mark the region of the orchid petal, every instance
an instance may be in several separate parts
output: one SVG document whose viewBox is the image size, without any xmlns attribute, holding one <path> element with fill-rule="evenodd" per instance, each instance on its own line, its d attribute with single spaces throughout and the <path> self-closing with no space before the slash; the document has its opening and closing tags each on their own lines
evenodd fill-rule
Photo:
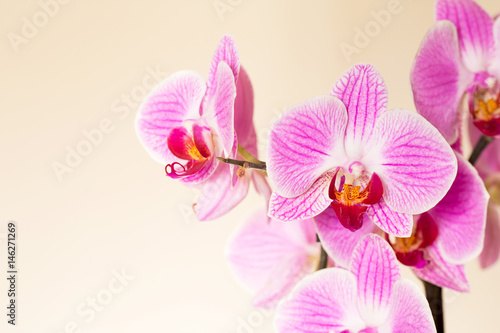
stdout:
<svg viewBox="0 0 500 333">
<path fill-rule="evenodd" d="M 434 27 L 427 34 L 422 42 L 414 63 L 411 73 L 411 84 L 416 108 L 419 113 L 435 126 L 450 144 L 457 142 L 459 125 L 459 105 L 466 88 L 473 80 L 473 75 L 465 69 L 461 62 L 456 29 L 454 25 L 447 21 L 436 22 Z"/>
<path fill-rule="evenodd" d="M 274 326 L 277 333 L 306 332 L 311 333 L 340 332 L 347 330 L 358 331 L 364 328 L 364 324 L 358 314 L 356 300 L 356 279 L 350 272 L 337 268 L 329 268 L 317 272 L 305 278 L 296 286 L 288 297 L 280 303 L 276 312 Z"/>
<path fill-rule="evenodd" d="M 423 294 L 414 283 L 408 280 L 400 280 L 395 283 L 390 301 L 390 305 L 389 316 L 384 326 L 379 328 L 379 332 L 400 332 L 423 333 L 431 333 L 436 332 L 436 330 L 429 306 Z"/>
<path fill-rule="evenodd" d="M 436 20 L 447 20 L 452 22 L 456 27 L 463 61 L 468 68 L 474 72 L 486 71 L 494 44 L 492 32 L 493 20 L 481 7 L 471 0 L 438 0 L 436 4 Z"/>
<path fill-rule="evenodd" d="M 465 270 L 463 265 L 454 265 L 444 260 L 437 246 L 435 244 L 425 248 L 425 259 L 428 261 L 422 269 L 413 268 L 414 273 L 419 277 L 424 280 L 439 286 L 463 292 L 469 292 L 469 283 L 465 274 Z"/>
<path fill-rule="evenodd" d="M 349 268 L 351 257 L 354 249 L 356 245 L 365 235 L 376 231 L 376 228 L 370 220 L 365 220 L 362 227 L 358 230 L 353 232 L 343 227 L 332 208 L 329 207 L 314 218 L 316 224 L 318 235 L 324 248 L 328 255 L 335 263 L 335 265 L 344 268 Z"/>
<path fill-rule="evenodd" d="M 208 103 L 204 113 L 207 118 L 208 123 L 212 125 L 219 137 L 226 157 L 232 158 L 233 147 L 235 146 L 234 117 L 234 102 L 236 94 L 236 88 L 233 75 L 228 65 L 224 62 L 220 62 L 216 73 L 216 77 L 214 83 L 214 95 L 207 95 Z"/>
<path fill-rule="evenodd" d="M 298 281 L 303 276 L 314 271 L 316 264 L 311 262 L 308 252 L 313 244 L 319 257 L 319 248 L 315 238 L 315 228 L 312 220 L 292 222 L 286 224 L 273 220 L 268 221 L 265 210 L 259 209 L 251 215 L 244 221 L 232 236 L 226 249 L 226 255 L 231 269 L 238 279 L 251 291 L 256 294 L 254 301 L 258 306 L 269 307 L 275 305 L 276 301 L 285 295 Z"/>
<path fill-rule="evenodd" d="M 301 279 L 310 274 L 316 271 L 319 259 L 311 257 L 304 251 L 296 253 L 292 253 L 278 262 L 276 266 L 269 272 L 269 280 L 256 293 L 253 302 L 254 306 L 270 309 L 275 308 L 279 301 L 286 296 Z M 316 243 L 315 245 L 319 257 L 320 250 L 319 243 Z M 281 221 L 277 223 L 283 224 Z"/>
<path fill-rule="evenodd" d="M 216 49 L 212 58 L 209 70 L 207 81 L 207 96 L 212 96 L 215 94 L 217 83 L 217 75 L 218 67 L 221 62 L 225 62 L 230 68 L 233 74 L 235 84 L 238 80 L 240 68 L 240 61 L 238 51 L 235 44 L 233 37 L 229 35 L 224 35 L 220 41 Z"/>
<path fill-rule="evenodd" d="M 252 86 L 248 75 L 242 66 L 241 68 L 236 87 L 236 96 L 234 108 L 234 126 L 238 139 L 238 143 L 248 151 L 253 156 L 257 158 L 258 157 L 257 144 L 257 136 L 253 122 L 254 102 L 254 96 Z"/>
<path fill-rule="evenodd" d="M 281 196 L 274 191 L 272 195 L 269 204 L 269 217 L 282 221 L 289 221 L 310 218 L 316 216 L 328 207 L 332 201 L 328 195 L 328 189 L 334 173 L 332 172 L 328 172 L 316 180 L 316 182 L 304 193 L 294 198 L 286 198 Z"/>
<path fill-rule="evenodd" d="M 458 170 L 456 178 L 447 194 L 430 212 L 430 213 L 438 225 L 439 230 L 439 234 L 436 241 L 442 255 L 448 262 L 455 264 L 462 264 L 479 255 L 483 246 L 484 232 L 486 220 L 486 213 L 488 200 L 489 196 L 480 177 L 478 175 L 476 170 L 465 158 L 456 153 L 458 164 Z"/>
<path fill-rule="evenodd" d="M 252 171 L 251 177 L 255 188 L 258 194 L 262 195 L 265 199 L 268 206 L 269 205 L 269 201 L 271 197 L 272 193 L 272 191 L 267 181 L 267 177 L 261 172 L 257 171 Z"/>
<path fill-rule="evenodd" d="M 365 236 L 356 246 L 353 253 L 350 266 L 350 271 L 356 276 L 358 292 L 358 306 L 361 316 L 368 326 L 377 326 L 383 323 L 388 314 L 391 291 L 395 282 L 401 278 L 397 261 L 392 248 L 382 237 L 373 234 Z"/>
<path fill-rule="evenodd" d="M 407 237 L 411 236 L 412 229 L 413 223 L 413 218 L 411 214 L 398 213 L 390 209 L 385 202 L 383 198 L 379 202 L 369 207 L 366 214 L 377 226 L 385 232 L 391 235 L 398 237 Z"/>
<path fill-rule="evenodd" d="M 195 119 L 199 118 L 199 111 L 201 102 L 205 94 L 206 86 L 203 78 L 197 73 L 190 71 L 182 71 L 172 75 L 155 87 L 141 105 L 135 122 L 136 130 L 139 140 L 153 159 L 163 164 L 167 164 L 178 160 L 170 151 L 168 147 L 167 139 L 172 128 L 182 125 L 184 120 Z"/>
<path fill-rule="evenodd" d="M 495 19 L 495 21 L 493 27 L 493 31 L 495 46 L 495 51 L 491 60 L 490 66 L 487 72 L 491 73 L 496 76 L 497 79 L 500 80 L 500 16 Z"/>
<path fill-rule="evenodd" d="M 343 144 L 343 138 L 347 121 L 347 115 L 344 104 L 337 98 L 330 96 L 319 96 L 292 108 L 282 115 L 271 127 L 267 152 L 267 170 L 271 184 L 276 193 L 284 197 L 291 198 L 303 194 L 324 173 L 336 165 L 340 165 L 345 158 Z M 294 179 L 293 183 L 290 179 Z"/>
<path fill-rule="evenodd" d="M 481 253 L 479 258 L 481 267 L 484 269 L 489 267 L 496 263 L 500 255 L 500 218 L 497 207 L 493 203 L 489 203 L 488 208 L 486 226 L 484 243 L 484 247 Z"/>
<path fill-rule="evenodd" d="M 199 221 L 206 221 L 215 219 L 227 213 L 244 199 L 248 192 L 250 178 L 246 177 L 242 179 L 239 179 L 234 188 L 231 188 L 231 176 L 229 170 L 229 165 L 223 163 L 219 163 L 217 168 L 210 178 L 207 179 L 200 196 L 195 207 L 196 215 Z"/>
<path fill-rule="evenodd" d="M 452 149 L 437 130 L 421 116 L 413 112 L 402 110 L 394 110 L 386 113 L 378 119 L 374 136 L 378 141 L 373 146 L 364 163 L 380 176 L 384 183 L 384 191 L 383 198 L 388 207 L 397 212 L 412 214 L 422 213 L 430 209 L 442 199 L 450 187 L 456 175 L 457 169 L 457 161 Z"/>
<path fill-rule="evenodd" d="M 368 64 L 360 64 L 354 66 L 344 73 L 340 79 L 335 84 L 330 95 L 337 97 L 345 104 L 348 115 L 348 121 L 345 133 L 345 146 L 349 155 L 358 156 L 363 152 L 359 151 L 363 146 L 371 138 L 377 119 L 386 111 L 387 99 L 387 91 L 383 79 L 374 67 Z"/>
</svg>

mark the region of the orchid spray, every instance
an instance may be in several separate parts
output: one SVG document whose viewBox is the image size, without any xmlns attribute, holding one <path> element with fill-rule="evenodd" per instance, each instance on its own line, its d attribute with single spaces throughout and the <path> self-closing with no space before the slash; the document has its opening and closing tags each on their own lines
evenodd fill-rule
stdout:
<svg viewBox="0 0 500 333">
<path fill-rule="evenodd" d="M 499 146 L 497 142 L 487 147 L 500 133 L 500 18 L 494 19 L 471 0 L 437 0 L 436 5 L 436 22 L 422 42 L 414 61 L 410 79 L 416 110 L 387 109 L 389 94 L 381 74 L 371 64 L 358 64 L 346 70 L 330 89 L 287 110 L 270 126 L 266 162 L 259 160 L 253 119 L 254 95 L 249 76 L 241 65 L 235 41 L 229 36 L 224 36 L 217 47 L 209 67 L 207 80 L 191 70 L 175 73 L 157 86 L 141 105 L 136 120 L 137 135 L 148 153 L 164 166 L 166 177 L 202 191 L 193 208 L 200 221 L 213 220 L 227 213 L 245 198 L 252 182 L 265 201 L 236 228 L 226 247 L 228 265 L 238 281 L 252 294 L 254 306 L 275 309 L 275 328 L 277 332 L 444 332 L 442 286 L 461 292 L 472 291 L 463 265 L 478 257 L 483 268 L 493 265 L 500 255 L 500 173 Z M 399 264 L 407 266 L 424 282 L 426 297 L 417 286 L 401 277 Z M 466 158 L 470 139 L 475 148 Z M 490 153 L 480 156 L 485 147 Z"/>
</svg>

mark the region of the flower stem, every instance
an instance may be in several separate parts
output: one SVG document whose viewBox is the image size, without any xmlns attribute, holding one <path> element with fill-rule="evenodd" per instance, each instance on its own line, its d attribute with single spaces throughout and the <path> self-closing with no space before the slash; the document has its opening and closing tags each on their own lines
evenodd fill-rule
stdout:
<svg viewBox="0 0 500 333">
<path fill-rule="evenodd" d="M 442 288 L 426 281 L 423 281 L 425 289 L 426 297 L 429 304 L 436 327 L 437 333 L 444 333 L 444 326 L 443 307 L 442 292 Z"/>
<path fill-rule="evenodd" d="M 318 235 L 316 235 L 316 239 L 320 244 L 320 249 L 321 249 L 319 262 L 318 265 L 317 270 L 320 270 L 326 268 L 328 264 L 328 256 L 320 240 Z"/>
<path fill-rule="evenodd" d="M 266 164 L 265 162 L 255 163 L 246 161 L 231 159 L 219 157 L 217 157 L 218 160 L 224 163 L 236 165 L 247 168 L 256 169 L 263 171 L 266 171 Z"/>
<path fill-rule="evenodd" d="M 476 144 L 471 155 L 469 159 L 469 161 L 473 166 L 483 151 L 494 139 L 493 137 L 482 135 Z"/>
</svg>

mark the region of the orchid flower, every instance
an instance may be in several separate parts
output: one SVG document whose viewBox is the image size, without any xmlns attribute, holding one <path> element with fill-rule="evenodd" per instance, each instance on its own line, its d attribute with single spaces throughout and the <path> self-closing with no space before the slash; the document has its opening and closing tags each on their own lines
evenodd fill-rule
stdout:
<svg viewBox="0 0 500 333">
<path fill-rule="evenodd" d="M 393 251 L 385 240 L 375 235 L 368 235 L 361 240 L 355 248 L 350 263 L 349 270 L 338 268 L 332 268 L 321 270 L 305 278 L 295 287 L 287 298 L 280 303 L 276 311 L 275 326 L 277 332 L 291 333 L 298 332 L 319 332 L 400 332 L 427 333 L 436 331 L 429 306 L 424 296 L 413 282 L 401 278 L 400 270 Z"/>
<path fill-rule="evenodd" d="M 494 139 L 484 150 L 478 159 L 475 165 L 479 174 L 483 180 L 486 188 L 490 195 L 490 199 L 488 203 L 487 215 L 484 246 L 479 258 L 480 264 L 483 269 L 488 268 L 498 261 L 500 254 L 500 216 L 499 212 L 500 206 L 500 142 Z M 477 142 L 480 136 L 479 131 L 474 127 L 469 126 L 469 132 L 472 142 Z"/>
<path fill-rule="evenodd" d="M 311 219 L 300 221 L 294 221 L 286 224 L 273 220 L 268 220 L 265 209 L 260 209 L 247 218 L 231 238 L 227 246 L 226 255 L 231 269 L 236 277 L 248 290 L 254 294 L 254 305 L 259 307 L 274 308 L 279 300 L 285 296 L 300 279 L 316 270 L 318 265 L 320 254 L 320 245 L 316 239 L 316 231 L 314 223 Z"/>
<path fill-rule="evenodd" d="M 438 0 L 436 4 L 436 16 L 437 22 L 424 39 L 415 60 L 411 75 L 411 80 L 415 103 L 418 112 L 431 122 L 443 135 L 451 145 L 458 141 L 463 116 L 461 110 L 463 100 L 471 113 L 475 125 L 486 135 L 497 136 L 500 132 L 500 17 L 494 21 L 481 7 L 471 0 Z"/>
<path fill-rule="evenodd" d="M 342 225 L 352 231 L 362 229 L 365 213 L 376 225 L 389 234 L 400 237 L 408 237 L 412 234 L 413 214 L 422 213 L 430 209 L 442 199 L 452 184 L 457 172 L 457 160 L 451 148 L 435 128 L 419 114 L 404 110 L 386 110 L 387 96 L 385 85 L 380 75 L 370 64 L 360 64 L 349 69 L 335 84 L 330 96 L 320 96 L 309 100 L 289 110 L 272 125 L 269 137 L 267 170 L 274 192 L 270 200 L 269 216 L 278 220 L 285 221 L 309 218 L 318 215 L 326 209 L 333 210 Z M 331 227 L 336 228 L 332 222 Z"/>
<path fill-rule="evenodd" d="M 170 76 L 153 89 L 141 105 L 136 120 L 136 131 L 141 142 L 152 158 L 165 165 L 166 176 L 179 180 L 187 185 L 194 186 L 203 189 L 195 207 L 197 218 L 201 220 L 210 220 L 225 214 L 241 201 L 247 194 L 250 178 L 254 179 L 261 189 L 265 189 L 266 182 L 263 176 L 252 175 L 239 180 L 233 168 L 220 162 L 215 158 L 222 156 L 233 158 L 237 155 L 238 139 L 255 157 L 257 153 L 256 136 L 252 120 L 253 112 L 253 92 L 248 76 L 241 66 L 238 53 L 233 38 L 224 35 L 217 48 L 211 63 L 207 83 L 198 73 L 191 71 L 181 71 Z"/>
<path fill-rule="evenodd" d="M 456 178 L 446 196 L 434 207 L 427 212 L 414 217 L 415 221 L 411 236 L 407 238 L 392 237 L 386 236 L 391 242 L 397 257 L 401 263 L 411 267 L 417 276 L 434 284 L 463 292 L 469 290 L 469 285 L 465 273 L 463 265 L 479 255 L 483 247 L 488 196 L 482 181 L 474 167 L 459 154 L 456 154 L 458 162 L 458 170 Z M 338 266 L 347 267 L 352 252 L 356 244 L 365 234 L 372 233 L 384 234 L 372 222 L 368 222 L 358 233 L 351 233 L 338 226 L 337 217 L 328 209 L 323 213 L 315 217 L 319 236 L 325 249 Z"/>
</svg>

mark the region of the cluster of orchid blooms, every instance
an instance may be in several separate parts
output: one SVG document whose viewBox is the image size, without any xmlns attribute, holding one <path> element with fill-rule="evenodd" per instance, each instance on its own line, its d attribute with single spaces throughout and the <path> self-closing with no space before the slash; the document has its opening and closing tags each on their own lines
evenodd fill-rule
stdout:
<svg viewBox="0 0 500 333">
<path fill-rule="evenodd" d="M 463 292 L 470 290 L 463 265 L 479 256 L 480 265 L 485 268 L 497 262 L 500 251 L 500 223 L 497 207 L 500 203 L 500 145 L 494 140 L 473 166 L 462 154 L 481 137 L 490 141 L 500 133 L 500 19 L 494 20 L 472 0 L 437 0 L 436 23 L 426 36 L 415 59 L 411 79 L 416 111 L 386 109 L 388 95 L 382 76 L 370 64 L 359 64 L 349 69 L 336 81 L 328 94 L 312 98 L 286 111 L 272 126 L 269 134 L 266 164 L 258 159 L 256 132 L 253 123 L 253 92 L 249 77 L 243 68 L 233 38 L 224 36 L 214 54 L 206 81 L 197 72 L 185 71 L 174 74 L 157 86 L 141 105 L 136 122 L 138 137 L 151 156 L 165 166 L 166 175 L 202 192 L 193 207 L 200 221 L 213 220 L 228 212 L 246 197 L 251 182 L 267 204 L 249 216 L 236 231 L 227 247 L 228 260 L 236 277 L 254 293 L 254 306 L 276 308 L 275 327 L 278 332 L 436 332 L 429 305 L 424 296 L 412 282 L 401 278 L 398 262 L 411 267 L 419 278 L 435 285 Z"/>
</svg>

